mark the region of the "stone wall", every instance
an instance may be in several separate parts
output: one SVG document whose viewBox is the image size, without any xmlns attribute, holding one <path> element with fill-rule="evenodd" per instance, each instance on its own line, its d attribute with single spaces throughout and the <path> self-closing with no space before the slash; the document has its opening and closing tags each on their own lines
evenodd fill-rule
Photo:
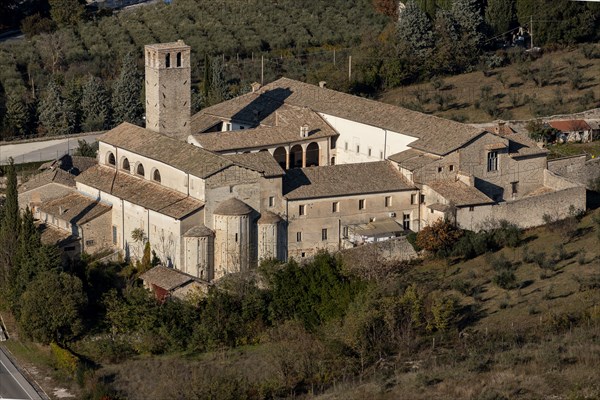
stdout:
<svg viewBox="0 0 600 400">
<path fill-rule="evenodd" d="M 580 185 L 566 189 L 547 193 L 536 196 L 528 197 L 513 201 L 499 204 L 491 207 L 490 219 L 497 220 L 506 220 L 517 225 L 522 228 L 526 228 L 543 225 L 545 223 L 543 218 L 545 214 L 551 215 L 553 219 L 563 219 L 568 216 L 572 205 L 575 210 L 585 210 L 586 204 L 586 189 Z"/>
<path fill-rule="evenodd" d="M 580 156 L 565 157 L 548 161 L 548 170 L 563 177 L 592 189 L 591 184 L 592 181 L 600 177 L 600 158 L 586 160 L 586 155 L 578 155 Z"/>
</svg>

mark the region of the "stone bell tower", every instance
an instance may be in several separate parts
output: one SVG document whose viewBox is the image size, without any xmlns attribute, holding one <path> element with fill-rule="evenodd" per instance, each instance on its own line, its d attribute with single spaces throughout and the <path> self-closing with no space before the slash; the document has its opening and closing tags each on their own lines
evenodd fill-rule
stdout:
<svg viewBox="0 0 600 400">
<path fill-rule="evenodd" d="M 145 45 L 145 81 L 146 111 L 146 128 L 165 135 L 185 141 L 190 133 L 191 105 L 191 96 L 190 47 L 181 40 L 177 42 Z"/>
</svg>

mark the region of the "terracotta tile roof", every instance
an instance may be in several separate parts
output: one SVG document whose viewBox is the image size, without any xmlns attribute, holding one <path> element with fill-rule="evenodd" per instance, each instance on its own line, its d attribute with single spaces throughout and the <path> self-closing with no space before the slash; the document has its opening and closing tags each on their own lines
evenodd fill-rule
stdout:
<svg viewBox="0 0 600 400">
<path fill-rule="evenodd" d="M 460 181 L 448 180 L 440 180 L 427 183 L 428 186 L 447 200 L 456 206 L 462 206 L 494 203 L 494 201 L 474 187 L 468 185 Z"/>
<path fill-rule="evenodd" d="M 256 222 L 260 225 L 261 224 L 274 224 L 279 222 L 282 221 L 282 218 L 276 214 L 272 212 L 268 211 L 264 211 L 261 215 L 260 219 Z"/>
<path fill-rule="evenodd" d="M 352 233 L 362 236 L 369 237 L 374 237 L 389 236 L 400 232 L 404 232 L 405 229 L 396 220 L 389 218 L 385 218 L 387 219 L 378 220 L 370 222 L 363 224 L 354 225 L 349 227 Z"/>
<path fill-rule="evenodd" d="M 171 268 L 169 268 L 162 266 L 157 266 L 139 276 L 145 283 L 155 285 L 165 290 L 170 291 L 194 280 L 194 278 L 184 273 Z"/>
<path fill-rule="evenodd" d="M 389 160 L 396 162 L 403 168 L 410 171 L 414 171 L 431 163 L 440 159 L 439 157 L 433 156 L 414 149 L 409 149 L 402 152 L 394 154 L 388 157 Z"/>
<path fill-rule="evenodd" d="M 284 103 L 309 108 L 315 111 L 386 129 L 418 139 L 409 146 L 435 154 L 444 155 L 461 146 L 481 134 L 485 130 L 454 121 L 422 113 L 360 97 L 285 78 L 282 78 L 262 87 L 257 93 Z"/>
<path fill-rule="evenodd" d="M 57 169 L 53 170 L 48 170 L 35 175 L 25 182 L 24 182 L 19 186 L 18 191 L 22 193 L 44 186 L 51 183 L 61 184 L 61 185 L 69 187 L 75 187 L 75 176 L 61 169 Z"/>
<path fill-rule="evenodd" d="M 187 231 L 183 234 L 183 237 L 199 237 L 214 236 L 214 232 L 203 224 L 201 224 L 193 227 Z"/>
<path fill-rule="evenodd" d="M 332 197 L 359 194 L 394 192 L 415 189 L 393 165 L 387 161 L 363 163 L 315 167 L 288 170 L 284 178 L 284 195 L 291 200 L 327 197 Z"/>
<path fill-rule="evenodd" d="M 207 133 L 194 135 L 194 139 L 204 148 L 211 151 L 222 151 L 264 147 L 295 142 L 307 141 L 339 135 L 319 114 L 304 107 L 295 107 L 283 105 L 262 121 L 260 126 L 256 128 L 230 131 Z M 308 139 L 301 138 L 300 129 L 304 124 L 308 125 Z"/>
<path fill-rule="evenodd" d="M 117 197 L 176 219 L 180 219 L 203 207 L 204 203 L 185 194 L 167 188 L 156 183 L 121 172 L 116 172 L 114 168 L 99 165 L 89 169 L 76 178 L 76 181 Z"/>
<path fill-rule="evenodd" d="M 219 155 L 198 147 L 129 123 L 124 122 L 103 135 L 98 140 L 152 159 L 160 161 L 188 173 L 203 179 L 233 164 L 231 161 Z"/>
<path fill-rule="evenodd" d="M 242 201 L 236 198 L 231 198 L 222 202 L 215 208 L 213 213 L 215 214 L 227 216 L 239 216 L 249 214 L 254 210 L 251 207 Z"/>
<path fill-rule="evenodd" d="M 194 126 L 194 120 L 198 119 L 198 122 L 202 120 L 202 115 L 207 115 L 226 120 L 231 120 L 249 125 L 251 127 L 255 127 L 261 124 L 263 120 L 273 114 L 274 112 L 282 107 L 282 102 L 278 99 L 260 95 L 260 93 L 248 93 L 220 103 L 204 109 L 192 117 L 192 134 L 200 133 L 202 130 L 196 130 Z M 198 123 L 199 127 L 202 124 Z"/>
<path fill-rule="evenodd" d="M 563 132 L 582 131 L 589 130 L 592 128 L 583 120 L 560 120 L 558 121 L 548 121 L 548 124 L 552 127 Z"/>
<path fill-rule="evenodd" d="M 285 172 L 269 152 L 265 151 L 260 151 L 262 152 L 247 153 L 231 155 L 225 155 L 225 157 L 231 160 L 236 164 L 264 174 L 265 177 L 273 177 L 285 175 Z"/>
<path fill-rule="evenodd" d="M 191 133 L 198 133 L 203 132 L 213 127 L 222 122 L 221 118 L 214 116 L 215 115 L 206 114 L 202 111 L 191 117 Z"/>
<path fill-rule="evenodd" d="M 536 142 L 529 138 L 529 136 L 523 133 L 517 133 L 506 136 L 509 140 L 509 155 L 518 157 L 521 156 L 541 155 L 545 155 L 549 152 L 547 149 L 539 147 Z"/>
<path fill-rule="evenodd" d="M 85 196 L 78 193 L 73 193 L 64 197 L 60 197 L 50 201 L 41 204 L 40 211 L 44 212 L 75 224 L 84 224 L 110 211 L 112 207 Z"/>
<path fill-rule="evenodd" d="M 60 247 L 63 247 L 69 244 L 77 242 L 79 238 L 64 230 L 42 223 L 38 223 L 37 226 L 38 230 L 41 236 L 40 238 L 43 245 L 56 245 Z"/>
</svg>

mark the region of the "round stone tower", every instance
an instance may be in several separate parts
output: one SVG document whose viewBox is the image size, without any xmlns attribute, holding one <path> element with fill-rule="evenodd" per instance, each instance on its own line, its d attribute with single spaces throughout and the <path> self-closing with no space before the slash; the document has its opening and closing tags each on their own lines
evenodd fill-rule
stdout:
<svg viewBox="0 0 600 400">
<path fill-rule="evenodd" d="M 183 236 L 185 257 L 185 267 L 184 272 L 210 282 L 213 278 L 214 234 L 212 231 L 202 224 L 189 229 Z"/>
<path fill-rule="evenodd" d="M 246 270 L 251 266 L 251 256 L 252 252 L 250 246 L 252 239 L 251 222 L 253 210 L 250 206 L 238 199 L 231 198 L 220 203 L 214 211 L 215 250 L 214 265 L 214 279 L 218 279 L 229 273 L 234 273 Z"/>
<path fill-rule="evenodd" d="M 264 211 L 261 216 L 257 223 L 258 223 L 258 259 L 261 260 L 272 258 L 279 258 L 279 241 L 280 233 L 279 235 L 280 224 L 282 220 L 279 216 L 269 211 Z"/>
</svg>

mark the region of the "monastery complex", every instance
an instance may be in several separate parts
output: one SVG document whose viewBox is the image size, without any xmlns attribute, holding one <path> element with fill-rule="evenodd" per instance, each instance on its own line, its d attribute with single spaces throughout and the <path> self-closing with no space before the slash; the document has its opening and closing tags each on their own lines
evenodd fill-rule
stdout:
<svg viewBox="0 0 600 400">
<path fill-rule="evenodd" d="M 491 221 L 507 220 L 524 228 L 543 224 L 544 214 L 561 219 L 574 210 L 585 210 L 586 188 L 548 170 L 546 151 L 525 135 L 496 129 L 484 129 L 331 90 L 323 82 L 318 86 L 283 78 L 263 86 L 255 83 L 250 92 L 190 115 L 190 47 L 180 41 L 145 46 L 146 127 L 123 123 L 100 137 L 97 162 L 72 179 L 52 170 L 42 183 L 28 182 L 20 189 L 21 205 L 31 207 L 37 217 L 66 244 L 63 248 L 68 251 L 94 253 L 102 249 L 120 250 L 125 257 L 140 258 L 147 240 L 165 265 L 210 283 L 226 274 L 251 268 L 264 258 L 301 259 L 315 254 L 319 249 L 338 250 L 397 237 L 411 231 L 417 231 L 439 219 L 448 218 L 462 228 L 477 231 Z"/>
</svg>

